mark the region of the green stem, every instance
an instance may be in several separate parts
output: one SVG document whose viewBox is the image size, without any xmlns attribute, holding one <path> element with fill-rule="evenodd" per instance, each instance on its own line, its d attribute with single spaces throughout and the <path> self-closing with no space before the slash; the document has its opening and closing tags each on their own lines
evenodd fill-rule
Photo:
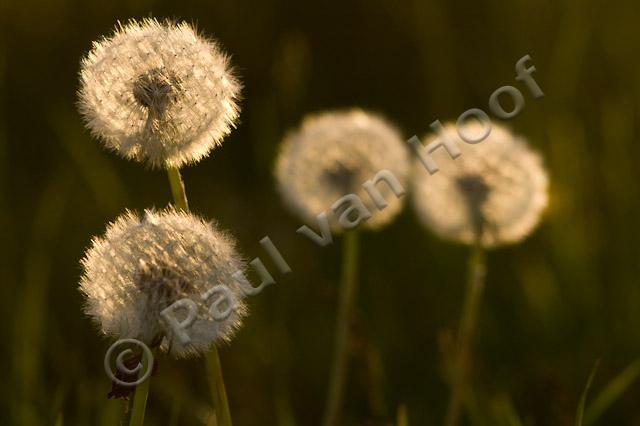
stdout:
<svg viewBox="0 0 640 426">
<path fill-rule="evenodd" d="M 221 366 L 217 348 L 214 346 L 205 356 L 207 370 L 208 376 L 208 380 L 214 403 L 214 408 L 218 426 L 231 426 L 232 422 L 228 402 L 226 391 L 223 378 Z"/>
<path fill-rule="evenodd" d="M 132 396 L 125 400 L 124 409 L 124 414 L 121 421 L 120 426 L 129 426 L 129 425 L 131 421 L 132 410 L 133 400 L 133 396 Z"/>
<path fill-rule="evenodd" d="M 358 243 L 358 234 L 353 231 L 345 234 L 343 242 L 343 260 L 338 312 L 332 366 L 329 382 L 329 389 L 323 424 L 325 426 L 336 426 L 339 422 L 341 407 L 345 384 L 347 371 L 349 328 L 357 285 Z"/>
<path fill-rule="evenodd" d="M 214 346 L 205 356 L 205 362 L 208 375 L 208 381 L 212 394 L 214 406 L 214 410 L 217 421 L 217 426 L 231 426 L 232 424 L 226 391 L 218 352 L 217 348 Z M 185 186 L 178 168 L 172 167 L 167 169 L 168 176 L 175 205 L 178 209 L 188 212 L 189 208 L 186 193 Z"/>
<path fill-rule="evenodd" d="M 457 349 L 457 356 L 453 373 L 453 380 L 450 400 L 445 423 L 448 426 L 457 426 L 460 416 L 467 377 L 470 354 L 477 322 L 479 309 L 485 284 L 486 266 L 484 249 L 478 240 L 473 246 L 469 262 L 469 274 L 458 338 Z"/>
<path fill-rule="evenodd" d="M 136 386 L 136 388 L 133 397 L 133 406 L 130 415 L 130 419 L 129 426 L 142 426 L 144 421 L 148 396 L 150 385 L 150 376 L 147 380 Z M 154 367 L 149 365 L 150 359 L 143 355 L 141 360 L 142 368 L 140 371 L 140 376 L 146 373 L 148 369 Z"/>
<path fill-rule="evenodd" d="M 179 209 L 188 212 L 189 210 L 186 194 L 185 186 L 180 173 L 179 169 L 174 167 L 169 167 L 167 171 L 175 206 Z"/>
</svg>

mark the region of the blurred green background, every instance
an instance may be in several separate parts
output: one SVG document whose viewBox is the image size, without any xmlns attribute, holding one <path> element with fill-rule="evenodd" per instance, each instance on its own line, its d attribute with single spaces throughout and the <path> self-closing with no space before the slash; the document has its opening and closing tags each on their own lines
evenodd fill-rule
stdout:
<svg viewBox="0 0 640 426">
<path fill-rule="evenodd" d="M 208 1 L 153 1 L 3 0 L 0 4 L 0 206 L 1 362 L 5 369 L 0 396 L 0 424 L 41 425 L 115 425 L 120 419 L 123 401 L 105 399 L 110 385 L 101 365 L 109 343 L 81 311 L 82 299 L 77 289 L 79 261 L 91 238 L 126 208 L 163 207 L 171 200 L 166 176 L 109 154 L 85 131 L 75 106 L 79 61 L 94 40 L 111 31 L 117 20 L 149 16 L 185 19 L 224 44 L 244 85 L 241 124 L 211 157 L 183 171 L 193 211 L 219 221 L 236 236 L 246 257 L 265 256 L 257 241 L 269 234 L 295 272 L 250 300 L 251 314 L 232 344 L 220 350 L 235 425 L 317 425 L 323 410 L 333 335 L 341 244 L 319 248 L 294 233 L 300 222 L 285 211 L 273 186 L 272 167 L 281 136 L 307 113 L 327 108 L 361 106 L 387 115 L 407 136 L 426 134 L 433 119 L 451 120 L 470 107 L 487 108 L 488 96 L 499 86 L 514 84 L 525 93 L 526 108 L 509 124 L 543 153 L 551 178 L 551 205 L 540 228 L 525 243 L 492 252 L 472 371 L 473 390 L 466 408 L 473 425 L 517 425 L 515 412 L 523 425 L 570 425 L 593 362 L 602 360 L 591 391 L 593 396 L 640 355 L 640 231 L 638 111 L 640 95 L 640 9 L 635 1 L 490 1 L 477 2 L 362 0 L 316 2 L 224 0 Z M 411 425 L 441 425 L 448 396 L 442 353 L 458 323 L 465 278 L 466 248 L 441 242 L 420 227 L 409 207 L 387 230 L 363 235 L 360 288 L 344 424 L 389 425 L 400 405 L 406 405 Z M 176 361 L 162 357 L 151 387 L 147 425 L 205 425 L 210 400 L 201 361 Z M 640 385 L 635 380 L 599 421 L 603 425 L 640 425 Z M 535 101 L 515 79 L 514 62 L 529 53 L 545 97 Z"/>
</svg>

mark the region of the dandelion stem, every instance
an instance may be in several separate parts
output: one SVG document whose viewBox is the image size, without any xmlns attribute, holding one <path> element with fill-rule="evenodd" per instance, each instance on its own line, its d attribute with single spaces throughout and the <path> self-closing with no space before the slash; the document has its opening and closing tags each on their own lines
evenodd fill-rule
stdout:
<svg viewBox="0 0 640 426">
<path fill-rule="evenodd" d="M 205 355 L 205 362 L 208 375 L 208 381 L 212 394 L 214 406 L 214 410 L 217 422 L 217 426 L 231 426 L 232 424 L 226 391 L 218 351 L 214 345 L 211 350 Z M 167 171 L 175 206 L 188 213 L 189 209 L 186 193 L 185 186 L 178 168 L 170 167 Z"/>
<path fill-rule="evenodd" d="M 205 356 L 207 370 L 208 376 L 208 380 L 213 397 L 215 413 L 218 426 L 231 426 L 232 424 L 228 401 L 217 348 L 214 346 Z"/>
<path fill-rule="evenodd" d="M 358 240 L 358 234 L 353 231 L 345 234 L 343 242 L 343 260 L 338 312 L 332 366 L 329 381 L 329 389 L 323 424 L 325 426 L 334 426 L 340 423 L 339 419 L 347 372 L 349 327 L 357 286 Z"/>
<path fill-rule="evenodd" d="M 485 284 L 486 267 L 484 250 L 478 238 L 472 249 L 469 261 L 469 273 L 463 309 L 458 336 L 457 351 L 452 380 L 451 395 L 445 423 L 448 426 L 457 426 L 460 417 L 462 404 L 467 378 L 471 349 L 476 326 L 479 309 Z"/>
<path fill-rule="evenodd" d="M 189 210 L 186 194 L 185 186 L 180 173 L 179 169 L 174 167 L 169 167 L 167 171 L 175 206 L 179 209 L 188 212 Z"/>
<path fill-rule="evenodd" d="M 130 417 L 129 426 L 142 426 L 144 421 L 148 396 L 150 385 L 150 378 L 137 385 L 133 397 L 133 406 L 130 413 Z M 142 367 L 139 374 L 142 375 L 150 368 L 154 368 L 148 363 L 152 361 L 145 356 L 142 356 L 141 363 L 142 363 Z"/>
<path fill-rule="evenodd" d="M 133 397 L 129 397 L 129 398 L 125 400 L 124 407 L 124 414 L 121 420 L 120 425 L 121 426 L 129 426 L 131 419 L 133 401 Z"/>
</svg>

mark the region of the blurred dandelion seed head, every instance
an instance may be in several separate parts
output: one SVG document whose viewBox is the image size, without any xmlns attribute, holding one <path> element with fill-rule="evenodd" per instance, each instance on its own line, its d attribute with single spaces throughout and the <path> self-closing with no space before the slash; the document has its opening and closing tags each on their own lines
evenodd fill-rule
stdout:
<svg viewBox="0 0 640 426">
<path fill-rule="evenodd" d="M 490 247 L 517 242 L 525 238 L 537 225 L 548 200 L 547 195 L 548 177 L 539 154 L 531 150 L 524 139 L 513 134 L 503 127 L 492 123 L 492 131 L 486 139 L 479 143 L 470 145 L 457 138 L 457 142 L 462 154 L 454 160 L 443 150 L 436 150 L 432 155 L 441 170 L 431 176 L 418 160 L 414 164 L 414 204 L 419 218 L 427 227 L 440 237 L 471 245 L 479 229 L 482 246 Z M 479 135 L 482 131 L 482 126 L 476 122 L 467 123 L 462 133 Z M 456 124 L 450 123 L 444 126 L 445 132 L 451 136 L 457 135 Z M 433 141 L 437 136 L 432 135 L 424 142 L 425 146 Z"/>
<path fill-rule="evenodd" d="M 147 210 L 140 216 L 131 212 L 125 213 L 108 226 L 104 236 L 94 238 L 82 261 L 84 272 L 80 282 L 80 290 L 86 297 L 86 313 L 94 319 L 104 334 L 120 338 L 135 338 L 150 346 L 162 338 L 162 348 L 176 357 L 195 355 L 206 350 L 217 341 L 229 341 L 240 325 L 246 309 L 242 301 L 243 295 L 240 286 L 232 276 L 236 271 L 245 271 L 245 265 L 236 251 L 234 240 L 215 226 L 191 214 L 167 209 L 161 211 Z M 177 338 L 166 335 L 161 322 L 160 312 L 182 298 L 189 298 L 197 304 L 197 318 L 188 330 L 192 342 L 183 346 Z M 210 305 L 200 296 L 217 285 L 226 285 L 238 303 L 230 315 L 221 321 L 215 321 L 208 309 Z"/>
<path fill-rule="evenodd" d="M 333 204 L 340 198 L 351 193 L 358 195 L 372 215 L 362 226 L 372 229 L 379 228 L 389 222 L 401 211 L 402 203 L 385 184 L 376 185 L 389 205 L 379 211 L 361 185 L 384 169 L 390 170 L 404 187 L 407 181 L 410 169 L 410 161 L 408 151 L 398 131 L 380 116 L 357 109 L 353 110 L 328 112 L 306 117 L 300 127 L 286 136 L 276 163 L 275 172 L 279 190 L 287 206 L 307 224 L 315 224 L 317 215 L 324 211 L 330 211 Z M 331 228 L 336 232 L 342 229 L 331 214 Z"/>
<path fill-rule="evenodd" d="M 203 38 L 187 23 L 161 23 L 154 19 L 146 19 L 140 22 L 132 21 L 118 27 L 112 36 L 94 43 L 92 49 L 82 61 L 80 74 L 79 109 L 92 133 L 103 141 L 106 146 L 124 157 L 145 163 L 155 168 L 177 167 L 196 162 L 208 155 L 231 130 L 239 115 L 238 100 L 241 86 L 231 72 L 228 59 L 216 42 Z"/>
</svg>

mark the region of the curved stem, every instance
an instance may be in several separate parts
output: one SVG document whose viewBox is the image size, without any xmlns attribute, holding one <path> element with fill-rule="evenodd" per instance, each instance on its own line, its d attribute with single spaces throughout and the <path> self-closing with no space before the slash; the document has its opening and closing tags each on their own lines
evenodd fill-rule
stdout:
<svg viewBox="0 0 640 426">
<path fill-rule="evenodd" d="M 445 425 L 452 426 L 457 425 L 460 417 L 462 402 L 465 390 L 471 349 L 477 321 L 479 309 L 485 285 L 486 266 L 484 250 L 479 240 L 473 246 L 469 261 L 469 273 L 457 344 L 457 356 L 454 367 L 451 394 Z"/>
<path fill-rule="evenodd" d="M 329 389 L 323 424 L 325 426 L 336 426 L 339 422 L 342 401 L 347 371 L 349 330 L 352 309 L 357 287 L 358 239 L 358 234 L 354 231 L 345 234 L 343 242 L 343 260 L 338 312 L 332 366 L 329 382 Z"/>
<path fill-rule="evenodd" d="M 205 361 L 210 389 L 213 397 L 214 409 L 218 426 L 231 426 L 232 424 L 229 406 L 218 352 L 217 348 L 214 346 L 205 356 Z M 167 170 L 175 207 L 188 213 L 189 209 L 185 186 L 178 168 L 170 167 Z"/>
</svg>

